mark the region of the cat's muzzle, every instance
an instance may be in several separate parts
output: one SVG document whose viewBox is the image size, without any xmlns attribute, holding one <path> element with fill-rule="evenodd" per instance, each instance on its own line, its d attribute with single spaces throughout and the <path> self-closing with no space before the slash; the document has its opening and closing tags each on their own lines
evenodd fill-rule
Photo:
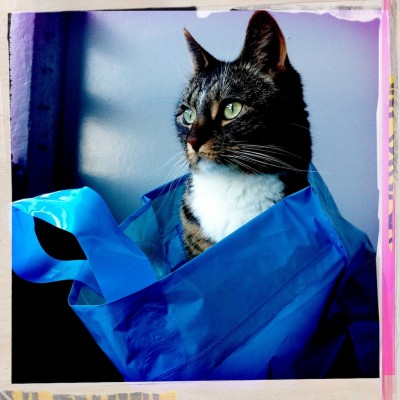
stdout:
<svg viewBox="0 0 400 400">
<path fill-rule="evenodd" d="M 213 164 L 218 162 L 218 153 L 213 149 L 213 145 L 212 140 L 209 140 L 204 143 L 200 145 L 200 147 L 196 150 L 188 140 L 187 144 L 186 153 L 188 160 L 192 166 L 196 166 L 200 161 L 206 161 Z"/>
</svg>

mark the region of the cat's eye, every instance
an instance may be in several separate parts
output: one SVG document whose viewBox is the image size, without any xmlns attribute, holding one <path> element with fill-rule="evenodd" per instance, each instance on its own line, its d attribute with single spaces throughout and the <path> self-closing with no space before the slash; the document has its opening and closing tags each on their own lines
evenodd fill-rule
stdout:
<svg viewBox="0 0 400 400">
<path fill-rule="evenodd" d="M 223 113 L 225 118 L 228 120 L 230 120 L 238 116 L 240 112 L 242 109 L 242 104 L 239 102 L 231 102 L 225 106 Z"/>
<path fill-rule="evenodd" d="M 183 113 L 183 118 L 184 122 L 190 125 L 194 123 L 196 119 L 196 114 L 194 110 L 190 109 L 186 109 Z"/>
</svg>

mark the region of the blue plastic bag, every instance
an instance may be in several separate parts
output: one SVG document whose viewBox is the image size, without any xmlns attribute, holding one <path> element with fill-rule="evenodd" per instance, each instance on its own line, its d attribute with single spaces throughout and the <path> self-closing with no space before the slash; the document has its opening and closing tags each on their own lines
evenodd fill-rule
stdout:
<svg viewBox="0 0 400 400">
<path fill-rule="evenodd" d="M 104 351 L 127 381 L 170 380 L 260 379 L 344 377 L 376 377 L 379 373 L 379 328 L 374 251 L 366 235 L 343 219 L 318 173 L 310 166 L 309 178 L 310 187 L 289 196 L 193 260 L 186 262 L 181 242 L 181 227 L 179 217 L 179 204 L 184 186 L 184 178 L 157 189 L 142 197 L 143 206 L 118 227 L 102 198 L 89 188 L 63 191 L 16 202 L 13 206 L 13 269 L 20 276 L 33 282 L 48 282 L 66 279 L 74 280 L 68 302 Z M 33 216 L 75 235 L 88 260 L 59 261 L 49 256 L 42 248 L 35 233 Z"/>
</svg>

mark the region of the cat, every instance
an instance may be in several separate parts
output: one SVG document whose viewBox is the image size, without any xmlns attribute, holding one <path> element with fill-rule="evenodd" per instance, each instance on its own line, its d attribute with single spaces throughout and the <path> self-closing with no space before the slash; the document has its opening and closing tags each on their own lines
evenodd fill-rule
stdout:
<svg viewBox="0 0 400 400">
<path fill-rule="evenodd" d="M 301 77 L 289 62 L 284 36 L 274 18 L 267 11 L 256 11 L 249 20 L 242 50 L 236 60 L 228 62 L 218 60 L 200 46 L 185 28 L 184 33 L 193 65 L 193 73 L 187 83 L 177 107 L 176 122 L 178 137 L 183 147 L 190 171 L 180 209 L 183 231 L 183 242 L 188 259 L 197 256 L 288 195 L 308 186 L 307 171 L 312 155 L 312 142 Z"/>
</svg>

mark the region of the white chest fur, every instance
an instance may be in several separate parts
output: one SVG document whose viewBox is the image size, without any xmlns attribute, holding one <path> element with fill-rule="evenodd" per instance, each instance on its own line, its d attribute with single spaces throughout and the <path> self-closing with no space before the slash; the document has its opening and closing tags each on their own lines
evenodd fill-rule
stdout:
<svg viewBox="0 0 400 400">
<path fill-rule="evenodd" d="M 205 234 L 215 242 L 219 241 L 283 198 L 284 185 L 276 174 L 250 175 L 223 168 L 217 169 L 194 172 L 192 176 L 192 192 L 189 200 L 192 211 L 199 221 Z"/>
</svg>

